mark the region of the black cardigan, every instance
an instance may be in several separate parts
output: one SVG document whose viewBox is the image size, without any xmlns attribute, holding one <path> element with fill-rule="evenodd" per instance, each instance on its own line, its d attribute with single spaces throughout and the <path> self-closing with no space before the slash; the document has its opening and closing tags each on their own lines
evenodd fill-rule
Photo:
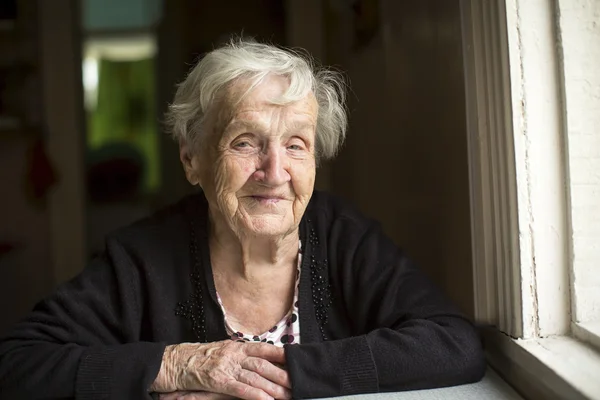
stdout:
<svg viewBox="0 0 600 400">
<path fill-rule="evenodd" d="M 217 302 L 209 256 L 207 233 L 207 204 L 203 194 L 196 194 L 108 237 L 104 256 L 94 261 L 78 276 L 43 301 L 0 342 L 0 398 L 115 398 L 132 399 L 151 398 L 147 391 L 158 373 L 165 345 L 183 342 L 209 342 L 227 339 L 222 314 Z M 480 380 L 485 368 L 480 341 L 474 328 L 382 232 L 378 224 L 362 216 L 343 200 L 315 191 L 301 223 L 300 232 L 304 253 L 299 293 L 299 312 L 302 344 L 285 346 L 287 365 L 295 398 L 325 397 L 370 392 L 420 389 L 461 384 Z"/>
</svg>

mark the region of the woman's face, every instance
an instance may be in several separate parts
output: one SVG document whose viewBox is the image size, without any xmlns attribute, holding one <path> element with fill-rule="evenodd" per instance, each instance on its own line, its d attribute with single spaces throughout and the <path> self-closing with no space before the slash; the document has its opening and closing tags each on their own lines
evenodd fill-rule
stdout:
<svg viewBox="0 0 600 400">
<path fill-rule="evenodd" d="M 271 104 L 271 100 L 279 97 L 287 89 L 288 81 L 284 77 L 269 76 L 234 107 L 236 100 L 245 90 L 244 85 L 238 84 L 230 87 L 214 122 L 207 122 L 213 129 L 196 162 L 199 181 L 207 197 L 213 218 L 223 219 L 238 236 L 278 236 L 293 232 L 299 224 L 313 192 L 316 168 L 315 155 L 315 136 L 318 108 L 315 98 L 312 94 L 299 101 L 282 106 Z"/>
</svg>

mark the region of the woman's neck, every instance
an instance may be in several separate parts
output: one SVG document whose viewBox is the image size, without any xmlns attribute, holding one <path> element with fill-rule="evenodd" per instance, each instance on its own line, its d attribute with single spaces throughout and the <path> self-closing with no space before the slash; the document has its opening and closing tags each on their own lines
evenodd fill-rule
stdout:
<svg viewBox="0 0 600 400">
<path fill-rule="evenodd" d="M 268 236 L 254 236 L 232 231 L 226 223 L 218 218 L 211 218 L 210 243 L 211 258 L 215 267 L 228 274 L 233 273 L 241 277 L 251 280 L 266 274 L 272 276 L 274 269 L 287 269 L 294 266 L 298 256 L 299 236 L 298 229 L 281 236 L 274 237 Z"/>
</svg>

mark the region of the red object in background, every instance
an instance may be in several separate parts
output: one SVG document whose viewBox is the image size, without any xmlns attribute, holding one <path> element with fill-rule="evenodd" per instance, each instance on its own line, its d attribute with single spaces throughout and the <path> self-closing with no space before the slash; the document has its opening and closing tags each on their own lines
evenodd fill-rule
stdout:
<svg viewBox="0 0 600 400">
<path fill-rule="evenodd" d="M 43 140 L 37 138 L 30 149 L 30 156 L 28 172 L 28 185 L 31 190 L 31 193 L 35 199 L 41 199 L 45 197 L 49 190 L 57 181 L 57 177 L 56 172 L 45 150 Z"/>
</svg>

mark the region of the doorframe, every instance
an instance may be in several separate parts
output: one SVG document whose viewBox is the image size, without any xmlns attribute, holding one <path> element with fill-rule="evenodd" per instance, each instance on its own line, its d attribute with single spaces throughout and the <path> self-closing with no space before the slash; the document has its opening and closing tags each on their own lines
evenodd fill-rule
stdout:
<svg viewBox="0 0 600 400">
<path fill-rule="evenodd" d="M 42 92 L 43 126 L 49 156 L 58 173 L 58 181 L 49 196 L 50 236 L 52 255 L 52 270 L 53 284 L 56 285 L 74 276 L 82 270 L 86 262 L 85 205 L 86 196 L 84 155 L 85 151 L 85 126 L 84 122 L 81 44 L 81 4 L 79 0 L 37 0 L 39 28 L 39 57 Z"/>
</svg>

